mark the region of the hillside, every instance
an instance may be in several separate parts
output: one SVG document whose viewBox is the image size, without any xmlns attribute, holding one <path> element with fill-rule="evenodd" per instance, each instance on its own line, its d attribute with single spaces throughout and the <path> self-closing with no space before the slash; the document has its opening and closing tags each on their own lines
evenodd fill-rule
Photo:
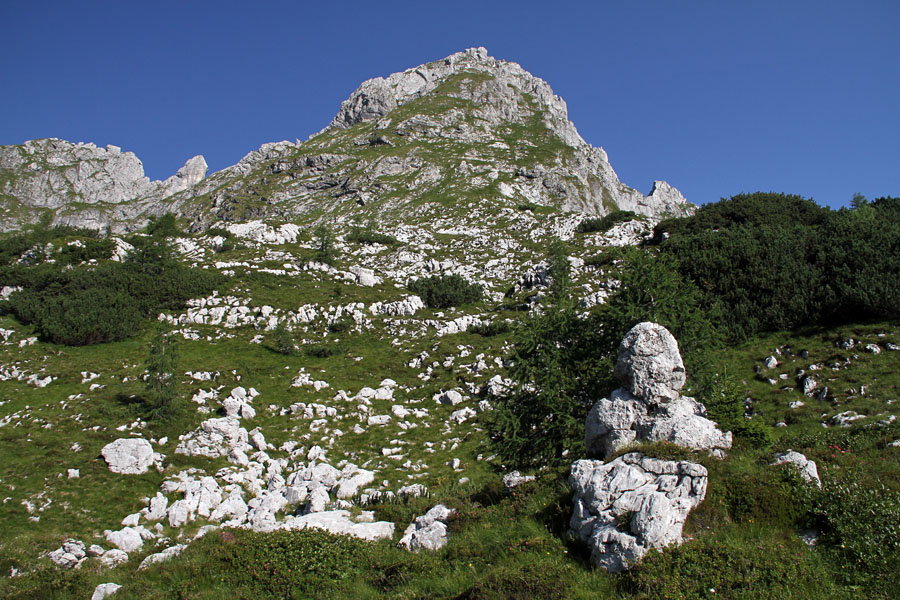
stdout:
<svg viewBox="0 0 900 600">
<path fill-rule="evenodd" d="M 547 83 L 477 48 L 360 85 L 325 129 L 305 142 L 268 144 L 233 166 L 208 176 L 201 156 L 164 182 L 148 182 L 135 155 L 50 139 L 0 149 L 5 234 L 0 241 L 0 595 L 11 598 L 87 598 L 100 583 L 121 585 L 114 598 L 592 598 L 815 598 L 890 597 L 900 564 L 900 427 L 896 423 L 898 321 L 897 199 L 887 198 L 836 212 L 795 196 L 752 193 L 697 209 L 663 181 L 647 197 L 619 182 L 603 151 L 583 142 Z M 793 450 L 814 461 L 821 487 L 781 460 Z"/>
</svg>

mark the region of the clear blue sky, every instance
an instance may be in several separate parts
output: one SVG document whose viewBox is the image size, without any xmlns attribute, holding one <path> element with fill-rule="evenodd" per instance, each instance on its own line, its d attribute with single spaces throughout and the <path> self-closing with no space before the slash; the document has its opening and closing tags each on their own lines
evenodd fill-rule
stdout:
<svg viewBox="0 0 900 600">
<path fill-rule="evenodd" d="M 151 179 L 168 178 L 188 157 L 203 153 L 213 171 L 224 168 L 265 142 L 307 137 L 328 124 L 341 103 L 363 80 L 421 64 L 469 47 L 485 45 L 492 56 L 517 62 L 549 83 L 568 103 L 570 117 L 586 141 L 605 148 L 622 182 L 647 193 L 653 179 L 665 179 L 698 204 L 753 190 L 797 193 L 831 206 L 846 205 L 855 191 L 873 197 L 900 194 L 900 0 L 770 0 L 514 1 L 248 2 L 29 1 L 0 3 L 0 145 L 44 137 L 118 145 L 139 155 Z"/>
</svg>

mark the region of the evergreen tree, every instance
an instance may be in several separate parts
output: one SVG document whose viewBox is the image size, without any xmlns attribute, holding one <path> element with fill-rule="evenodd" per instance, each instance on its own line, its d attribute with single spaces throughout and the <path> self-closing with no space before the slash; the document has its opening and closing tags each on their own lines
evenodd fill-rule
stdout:
<svg viewBox="0 0 900 600">
<path fill-rule="evenodd" d="M 176 382 L 177 360 L 176 346 L 170 338 L 166 328 L 160 327 L 155 334 L 150 346 L 146 366 L 146 382 L 147 404 L 152 418 L 166 420 L 172 417 L 176 411 Z"/>
</svg>

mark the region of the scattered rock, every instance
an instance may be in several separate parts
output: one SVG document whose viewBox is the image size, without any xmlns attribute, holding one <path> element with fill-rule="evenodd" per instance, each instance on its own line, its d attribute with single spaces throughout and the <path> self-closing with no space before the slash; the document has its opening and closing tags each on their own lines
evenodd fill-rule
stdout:
<svg viewBox="0 0 900 600">
<path fill-rule="evenodd" d="M 97 585 L 91 597 L 91 600 L 102 600 L 116 593 L 122 586 L 115 583 L 106 583 Z"/>
<path fill-rule="evenodd" d="M 505 474 L 502 478 L 502 482 L 506 491 L 508 491 L 525 483 L 535 480 L 535 475 L 530 475 L 524 476 L 519 473 L 519 471 L 515 471 Z"/>
<path fill-rule="evenodd" d="M 166 549 L 158 553 L 155 553 L 148 556 L 142 561 L 138 567 L 138 571 L 143 570 L 154 564 L 167 561 L 174 557 L 179 555 L 187 546 L 183 544 L 177 544 Z"/>
</svg>

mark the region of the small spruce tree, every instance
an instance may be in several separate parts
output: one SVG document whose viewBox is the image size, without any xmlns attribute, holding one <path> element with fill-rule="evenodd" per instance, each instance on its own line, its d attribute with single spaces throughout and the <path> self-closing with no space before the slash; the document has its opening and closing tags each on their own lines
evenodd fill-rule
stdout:
<svg viewBox="0 0 900 600">
<path fill-rule="evenodd" d="M 176 346 L 170 338 L 166 328 L 160 327 L 156 332 L 150 345 L 148 357 L 146 364 L 146 385 L 147 403 L 151 418 L 163 420 L 169 420 L 176 413 L 176 381 L 177 359 Z"/>
</svg>

